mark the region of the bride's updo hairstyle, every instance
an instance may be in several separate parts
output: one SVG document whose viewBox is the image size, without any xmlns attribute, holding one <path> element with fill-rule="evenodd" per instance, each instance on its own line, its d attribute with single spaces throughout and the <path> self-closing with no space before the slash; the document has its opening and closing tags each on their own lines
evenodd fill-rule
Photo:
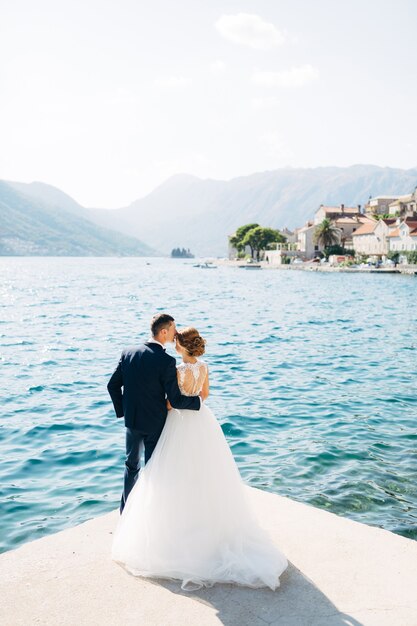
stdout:
<svg viewBox="0 0 417 626">
<path fill-rule="evenodd" d="M 182 330 L 178 330 L 177 333 L 176 338 L 179 344 L 187 351 L 188 355 L 194 357 L 198 357 L 203 355 L 205 351 L 205 346 L 206 342 L 196 329 L 192 327 L 188 327 Z"/>
</svg>

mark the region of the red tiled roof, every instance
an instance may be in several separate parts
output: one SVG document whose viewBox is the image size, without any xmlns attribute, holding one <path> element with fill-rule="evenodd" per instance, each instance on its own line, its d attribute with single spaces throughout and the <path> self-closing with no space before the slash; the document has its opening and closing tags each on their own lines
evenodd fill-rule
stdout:
<svg viewBox="0 0 417 626">
<path fill-rule="evenodd" d="M 375 229 L 377 225 L 377 222 L 372 221 L 374 222 L 366 222 L 361 225 L 356 231 L 352 233 L 352 238 L 353 236 L 371 234 Z"/>
<path fill-rule="evenodd" d="M 335 223 L 350 224 L 354 224 L 359 223 L 352 217 L 347 216 L 343 217 L 337 217 L 333 220 Z"/>
<path fill-rule="evenodd" d="M 409 231 L 409 235 L 413 237 L 417 235 L 417 221 L 406 218 L 402 223 L 403 225 L 404 223 L 409 227 L 410 233 Z M 399 236 L 400 234 L 400 228 L 396 228 L 394 231 L 390 232 L 388 236 L 393 237 Z"/>
</svg>

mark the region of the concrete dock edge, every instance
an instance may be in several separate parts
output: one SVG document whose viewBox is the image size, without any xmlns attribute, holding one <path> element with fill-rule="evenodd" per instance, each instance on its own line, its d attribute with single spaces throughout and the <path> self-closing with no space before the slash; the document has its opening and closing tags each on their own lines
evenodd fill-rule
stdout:
<svg viewBox="0 0 417 626">
<path fill-rule="evenodd" d="M 268 624 L 272 626 L 417 626 L 417 543 L 384 530 L 355 522 L 295 501 L 248 487 L 248 493 L 263 525 L 271 534 L 291 563 L 281 579 L 281 586 L 276 592 L 224 585 L 189 593 L 182 591 L 176 581 L 152 581 L 132 577 L 110 560 L 111 540 L 119 514 L 115 511 L 58 533 L 26 544 L 19 548 L 0 555 L 0 625 L 5 626 L 51 625 L 174 626 L 264 626 Z"/>
</svg>

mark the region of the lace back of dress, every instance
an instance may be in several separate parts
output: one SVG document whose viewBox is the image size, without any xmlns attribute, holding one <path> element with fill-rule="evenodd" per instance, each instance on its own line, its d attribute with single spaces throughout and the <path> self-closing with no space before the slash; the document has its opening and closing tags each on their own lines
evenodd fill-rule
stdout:
<svg viewBox="0 0 417 626">
<path fill-rule="evenodd" d="M 178 381 L 181 392 L 183 395 L 190 396 L 199 395 L 202 389 L 207 373 L 207 365 L 202 361 L 198 361 L 195 363 L 181 363 L 178 367 Z"/>
</svg>

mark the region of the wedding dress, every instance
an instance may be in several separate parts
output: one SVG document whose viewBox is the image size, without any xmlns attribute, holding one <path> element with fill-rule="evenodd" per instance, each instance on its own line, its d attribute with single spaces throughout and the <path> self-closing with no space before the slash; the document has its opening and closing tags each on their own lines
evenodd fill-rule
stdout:
<svg viewBox="0 0 417 626">
<path fill-rule="evenodd" d="M 115 533 L 111 557 L 135 576 L 176 579 L 182 580 L 182 589 L 190 590 L 219 583 L 233 583 L 253 587 L 269 587 L 274 590 L 279 586 L 279 577 L 287 566 L 287 560 L 260 526 L 247 498 L 247 492 L 221 428 L 209 407 L 203 403 L 199 411 L 170 409 L 165 426 L 151 458 L 139 474 L 138 480 L 129 496 Z M 200 359 L 195 364 L 183 363 L 178 366 L 179 385 L 183 395 L 199 395 L 207 372 L 207 365 Z"/>
</svg>

